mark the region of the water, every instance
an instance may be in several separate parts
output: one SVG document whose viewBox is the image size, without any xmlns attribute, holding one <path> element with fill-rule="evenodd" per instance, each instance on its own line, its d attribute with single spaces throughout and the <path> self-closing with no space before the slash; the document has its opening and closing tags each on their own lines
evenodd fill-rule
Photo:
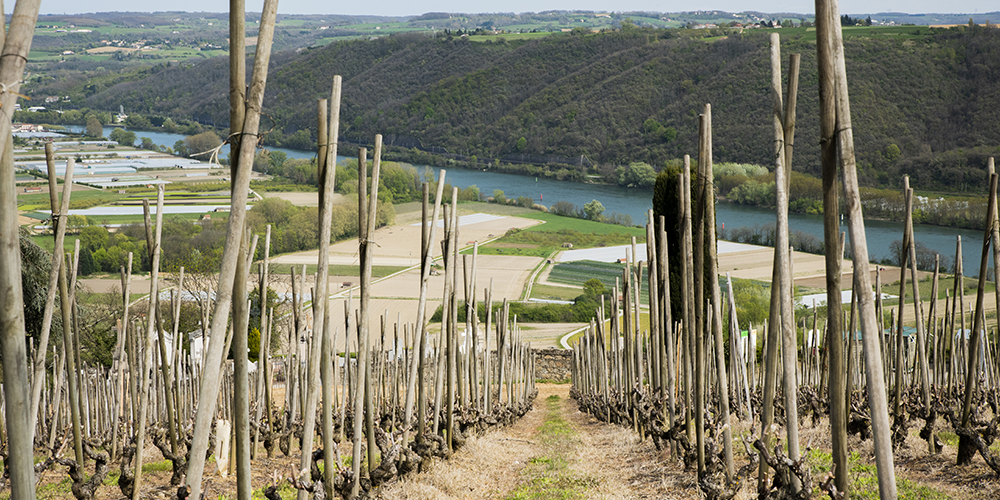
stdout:
<svg viewBox="0 0 1000 500">
<path fill-rule="evenodd" d="M 615 186 L 585 184 L 525 176 L 455 168 L 447 171 L 446 182 L 461 187 L 476 185 L 485 196 L 492 196 L 494 190 L 502 190 L 507 198 L 528 197 L 543 205 L 550 206 L 559 201 L 567 201 L 579 207 L 595 199 L 600 201 L 607 212 L 617 212 L 630 215 L 636 224 L 646 223 L 646 213 L 651 207 L 652 192 L 648 190 L 632 189 Z M 962 236 L 965 275 L 978 275 L 984 234 L 980 231 L 916 224 L 914 230 L 916 240 L 930 249 L 954 260 L 957 236 Z M 744 226 L 756 226 L 775 223 L 776 217 L 773 210 L 728 203 L 717 203 L 717 223 L 731 229 Z M 880 260 L 889 256 L 891 243 L 902 238 L 903 224 L 898 222 L 866 220 L 865 224 L 870 260 Z M 789 214 L 789 228 L 823 239 L 823 222 L 822 215 Z M 160 132 L 136 131 L 137 140 L 147 136 L 156 144 L 171 147 L 179 140 L 184 140 L 184 135 Z M 316 152 L 277 148 L 267 149 L 284 152 L 290 158 L 312 158 Z M 430 169 L 436 178 L 441 168 L 415 165 L 419 170 Z M 69 130 L 80 132 L 83 126 L 67 126 Z M 354 158 L 338 156 L 338 164 Z M 109 136 L 113 128 L 105 127 L 105 136 Z M 847 223 L 841 223 L 841 231 L 847 231 Z"/>
</svg>

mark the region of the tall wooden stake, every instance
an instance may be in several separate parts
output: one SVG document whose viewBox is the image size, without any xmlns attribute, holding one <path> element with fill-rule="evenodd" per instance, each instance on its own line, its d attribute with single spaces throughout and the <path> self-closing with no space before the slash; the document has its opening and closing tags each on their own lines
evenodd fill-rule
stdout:
<svg viewBox="0 0 1000 500">
<path fill-rule="evenodd" d="M 277 9 L 277 0 L 265 0 L 261 18 L 249 97 L 245 105 L 247 112 L 242 124 L 232 124 L 233 129 L 241 131 L 240 148 L 232 183 L 231 208 L 224 245 L 214 312 L 211 319 L 211 333 L 200 383 L 199 396 L 190 456 L 195 457 L 205 456 L 217 403 L 225 334 L 230 316 L 233 289 L 236 270 L 236 259 L 240 257 L 240 249 L 246 213 L 246 207 L 251 169 L 258 139 L 257 135 L 270 55 Z M 186 482 L 191 488 L 191 498 L 199 498 L 205 460 L 189 460 Z"/>
<path fill-rule="evenodd" d="M 775 179 L 777 190 L 777 220 L 775 240 L 776 266 L 779 270 L 778 282 L 781 313 L 782 362 L 784 367 L 783 376 L 783 385 L 785 401 L 787 442 L 789 459 L 796 461 L 800 458 L 798 435 L 796 370 L 797 366 L 797 344 L 791 288 L 792 284 L 788 222 L 788 195 L 787 180 L 790 174 L 785 165 L 784 130 L 783 118 L 784 112 L 781 94 L 781 81 L 779 35 L 774 32 L 771 37 L 772 97 L 776 146 Z M 802 486 L 794 478 L 796 489 Z"/>
<path fill-rule="evenodd" d="M 827 61 L 819 66 L 819 81 L 833 81 L 836 107 L 836 122 L 833 135 L 821 137 L 821 141 L 835 141 L 838 149 L 843 178 L 844 194 L 853 259 L 855 288 L 860 305 L 860 317 L 864 343 L 866 374 L 879 484 L 880 499 L 893 500 L 897 496 L 889 426 L 888 407 L 881 356 L 880 341 L 881 332 L 876 321 L 871 279 L 868 269 L 869 256 L 861 209 L 861 201 L 857 177 L 848 93 L 846 65 L 837 3 L 831 0 L 816 0 L 818 48 L 819 61 Z"/>
<path fill-rule="evenodd" d="M 26 344 L 23 293 L 21 283 L 21 268 L 16 187 L 12 148 L 11 121 L 19 87 L 27 60 L 40 4 L 40 0 L 21 0 L 16 3 L 10 22 L 9 36 L 3 37 L 3 50 L 0 59 L 0 81 L 8 86 L 0 96 L 0 171 L 0 247 L 0 305 L 0 348 L 4 361 L 3 379 L 6 428 L 8 432 L 8 457 L 6 461 L 10 464 L 11 499 L 35 498 L 35 477 L 33 465 L 33 430 L 28 389 L 30 385 Z M 0 37 L 5 35 L 0 22 Z M 48 347 L 40 346 L 43 351 Z"/>
<path fill-rule="evenodd" d="M 965 381 L 965 390 L 962 414 L 962 427 L 967 429 L 970 420 L 973 394 L 976 390 L 976 384 L 979 373 L 979 345 L 981 341 L 981 330 L 985 331 L 983 316 L 984 312 L 984 295 L 990 243 L 992 238 L 994 215 L 997 209 L 997 192 L 998 174 L 994 173 L 990 177 L 990 192 L 988 204 L 987 221 L 984 238 L 977 291 L 976 309 L 973 318 L 973 325 L 968 350 L 968 362 Z M 975 455 L 976 449 L 973 443 L 963 435 L 960 439 L 957 460 L 958 465 L 968 465 Z"/>
</svg>

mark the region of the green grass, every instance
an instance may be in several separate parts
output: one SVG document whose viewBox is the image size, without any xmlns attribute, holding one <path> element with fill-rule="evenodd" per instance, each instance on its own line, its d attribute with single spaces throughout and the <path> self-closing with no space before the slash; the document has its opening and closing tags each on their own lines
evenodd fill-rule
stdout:
<svg viewBox="0 0 1000 500">
<path fill-rule="evenodd" d="M 848 458 L 850 470 L 850 481 L 849 486 L 851 498 L 869 500 L 879 500 L 877 467 L 861 457 L 860 453 L 852 452 Z M 943 493 L 926 486 L 918 484 L 911 480 L 897 475 L 896 482 L 899 499 L 944 500 L 950 498 Z M 831 454 L 817 449 L 813 449 L 808 452 L 807 460 L 811 467 L 814 480 L 821 474 L 830 471 L 832 460 Z M 820 491 L 816 488 L 813 495 L 820 495 Z"/>
<path fill-rule="evenodd" d="M 488 255 L 505 255 L 547 257 L 552 253 L 563 249 L 565 244 L 570 244 L 574 248 L 588 248 L 629 244 L 634 236 L 637 242 L 645 242 L 645 233 L 643 229 L 616 225 L 532 211 L 516 215 L 541 221 L 545 223 L 522 229 L 511 229 L 504 236 L 493 242 L 480 248 L 480 253 Z"/>
<path fill-rule="evenodd" d="M 953 432 L 948 431 L 944 431 L 937 434 L 937 436 L 945 445 L 957 447 L 959 442 L 959 436 Z"/>
<path fill-rule="evenodd" d="M 842 27 L 843 38 L 879 38 L 902 39 L 922 39 L 933 33 L 932 29 L 927 26 L 850 26 L 852 27 Z M 816 27 L 793 27 L 795 28 L 767 29 L 763 31 L 780 33 L 785 39 L 795 39 L 800 37 L 804 41 L 816 41 Z"/>
<path fill-rule="evenodd" d="M 144 217 L 141 215 L 101 215 L 97 216 L 88 216 L 88 219 L 99 224 L 140 224 L 144 222 Z M 182 214 L 173 214 L 165 215 L 165 219 L 181 220 L 194 222 L 200 220 L 203 214 L 193 213 L 184 213 Z M 155 225 L 155 213 L 151 218 Z M 218 217 L 213 213 L 213 220 Z"/>
<path fill-rule="evenodd" d="M 293 500 L 297 498 L 298 490 L 292 487 L 288 482 L 283 480 L 279 484 L 277 488 L 277 492 L 283 500 Z M 264 493 L 265 487 L 252 492 L 252 500 L 264 500 L 265 498 Z"/>
<path fill-rule="evenodd" d="M 509 33 L 494 35 L 483 35 L 469 36 L 469 40 L 475 42 L 479 42 L 494 41 L 502 39 L 505 40 L 528 40 L 540 38 L 557 34 L 561 34 L 561 32 L 538 32 L 532 33 Z"/>
<path fill-rule="evenodd" d="M 940 275 L 938 282 L 938 299 L 945 299 L 945 290 L 948 291 L 949 296 L 953 296 L 955 281 L 954 275 Z M 931 299 L 931 293 L 933 285 L 933 279 L 931 275 L 917 282 L 922 300 L 927 301 Z M 966 276 L 962 282 L 964 294 L 976 294 L 978 285 L 978 279 Z M 899 295 L 899 281 L 897 280 L 892 283 L 883 284 L 881 292 L 893 295 Z M 909 272 L 907 272 L 906 295 L 906 303 L 913 303 L 912 284 L 909 279 Z M 991 294 L 996 290 L 993 282 L 987 281 L 984 287 L 984 293 Z M 883 306 L 898 304 L 898 299 L 883 300 Z M 894 274 L 894 278 L 899 276 Z"/>
<path fill-rule="evenodd" d="M 70 209 L 81 209 L 113 203 L 123 196 L 116 193 L 97 190 L 79 190 L 72 193 L 70 201 Z M 50 201 L 48 193 L 37 193 L 25 194 L 23 193 L 18 196 L 18 209 L 23 211 L 32 210 L 50 210 Z"/>
<path fill-rule="evenodd" d="M 31 238 L 38 246 L 50 253 L 53 251 L 55 244 L 53 235 L 32 235 Z M 67 236 L 64 241 L 64 252 L 72 252 L 74 249 L 74 242 L 76 238 L 74 237 Z"/>
<path fill-rule="evenodd" d="M 586 490 L 596 484 L 596 480 L 575 473 L 568 468 L 573 450 L 579 443 L 574 429 L 562 416 L 562 408 L 565 402 L 557 395 L 552 395 L 545 399 L 546 413 L 542 424 L 539 429 L 538 439 L 545 449 L 545 453 L 532 457 L 521 472 L 524 482 L 505 498 L 509 500 L 550 499 L 571 499 L 584 498 Z"/>
<path fill-rule="evenodd" d="M 360 277 L 360 269 L 358 265 L 351 265 L 335 264 L 329 266 L 329 276 L 343 276 Z M 405 266 L 372 266 L 372 278 L 381 278 L 408 268 Z M 269 266 L 269 272 L 273 274 L 290 274 L 292 266 L 296 269 L 296 273 L 301 272 L 302 265 L 280 264 L 273 264 Z M 311 275 L 316 273 L 318 268 L 318 264 L 310 264 L 306 266 L 306 274 Z"/>
<path fill-rule="evenodd" d="M 624 264 L 600 262 L 586 260 L 582 261 L 568 262 L 555 264 L 549 274 L 548 280 L 555 283 L 559 283 L 582 287 L 585 282 L 590 279 L 599 279 L 609 291 L 615 286 L 617 277 L 621 288 L 621 277 Z M 644 287 L 640 291 L 640 300 L 645 304 L 649 298 L 644 285 L 648 280 L 648 273 L 644 267 L 643 278 Z"/>
<path fill-rule="evenodd" d="M 163 460 L 158 462 L 144 463 L 142 469 L 143 473 L 158 472 L 172 472 L 172 462 L 168 460 Z"/>
<path fill-rule="evenodd" d="M 39 498 L 45 498 L 58 496 L 61 497 L 71 495 L 72 481 L 68 476 L 57 482 L 52 482 L 40 484 L 36 490 L 36 496 Z"/>
<path fill-rule="evenodd" d="M 572 300 L 583 293 L 582 288 L 571 288 L 539 284 L 533 284 L 531 298 L 563 300 Z"/>
<path fill-rule="evenodd" d="M 648 312 L 642 311 L 639 315 L 639 331 L 646 332 L 650 331 L 650 316 Z M 586 330 L 582 330 L 569 337 L 567 340 L 567 344 L 571 347 L 581 339 L 586 332 Z M 606 319 L 604 323 L 604 331 L 610 331 L 611 327 L 610 319 Z"/>
<path fill-rule="evenodd" d="M 612 234 L 617 233 L 636 237 L 641 242 L 645 242 L 645 228 L 629 227 L 611 224 L 541 212 L 533 211 L 522 215 L 522 217 L 544 221 L 544 225 L 537 225 L 523 230 L 530 232 L 555 232 L 565 229 L 575 230 L 587 234 Z"/>
</svg>

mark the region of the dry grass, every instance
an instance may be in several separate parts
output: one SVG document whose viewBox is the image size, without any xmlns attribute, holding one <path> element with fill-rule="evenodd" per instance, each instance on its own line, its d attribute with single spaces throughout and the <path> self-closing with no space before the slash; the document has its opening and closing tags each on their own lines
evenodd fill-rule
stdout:
<svg viewBox="0 0 1000 500">
<path fill-rule="evenodd" d="M 513 426 L 473 439 L 449 461 L 436 461 L 433 470 L 391 485 L 379 493 L 381 498 L 391 499 L 488 498 L 541 498 L 550 491 L 541 492 L 532 489 L 532 482 L 547 470 L 535 464 L 565 460 L 565 470 L 560 469 L 551 474 L 560 476 L 573 487 L 562 489 L 560 498 L 631 499 L 639 498 L 686 499 L 698 497 L 694 473 L 672 463 L 665 452 L 657 452 L 650 440 L 642 441 L 630 429 L 601 423 L 589 415 L 580 412 L 575 401 L 568 399 L 569 385 L 538 384 L 539 394 L 533 410 Z M 564 442 L 555 444 L 540 433 L 544 424 L 553 422 L 553 418 L 545 419 L 550 396 L 557 396 L 561 407 L 558 418 L 570 429 L 568 435 L 558 434 Z M 736 498 L 751 498 L 741 495 Z"/>
<path fill-rule="evenodd" d="M 429 499 L 459 499 L 502 498 L 515 487 L 515 480 L 533 455 L 537 445 L 535 437 L 543 419 L 543 411 L 538 411 L 540 398 L 536 402 L 536 408 L 511 427 L 490 432 L 481 437 L 469 439 L 466 445 L 448 461 L 434 460 L 434 467 L 430 471 L 412 476 L 384 488 L 379 494 L 379 498 L 416 500 Z"/>
<path fill-rule="evenodd" d="M 900 498 L 959 499 L 980 500 L 1000 498 L 1000 482 L 978 454 L 969 467 L 959 467 L 955 465 L 957 458 L 957 443 L 946 443 L 941 454 L 928 454 L 927 442 L 918 437 L 922 421 L 918 420 L 912 423 L 904 446 L 894 452 L 894 464 Z M 851 467 L 852 498 L 877 498 L 877 478 L 874 465 L 874 449 L 872 439 L 862 440 L 857 436 L 848 436 L 848 450 L 852 454 Z M 817 471 L 830 469 L 832 447 L 829 418 L 823 416 L 814 427 L 811 418 L 803 418 L 799 430 L 802 455 L 806 455 L 812 449 L 809 460 L 814 472 L 814 479 L 818 478 Z M 935 433 L 950 432 L 950 426 L 941 419 L 937 419 Z M 746 458 L 742 445 L 733 444 L 738 457 Z M 785 429 L 781 426 L 776 433 L 780 440 L 784 443 Z M 760 435 L 757 428 L 754 435 Z"/>
</svg>

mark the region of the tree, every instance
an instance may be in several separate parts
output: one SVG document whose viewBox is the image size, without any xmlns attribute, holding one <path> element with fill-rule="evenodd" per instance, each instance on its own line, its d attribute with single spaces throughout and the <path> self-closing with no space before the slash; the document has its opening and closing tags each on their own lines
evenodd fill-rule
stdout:
<svg viewBox="0 0 1000 500">
<path fill-rule="evenodd" d="M 184 140 L 189 155 L 210 151 L 218 147 L 222 142 L 219 136 L 213 131 L 207 131 L 195 135 L 186 137 Z"/>
<path fill-rule="evenodd" d="M 185 140 L 179 140 L 174 143 L 173 149 L 177 155 L 185 157 L 189 156 L 189 151 L 187 146 Z"/>
<path fill-rule="evenodd" d="M 671 309 L 675 317 L 681 317 L 681 258 L 681 239 L 679 219 L 678 215 L 679 211 L 678 193 L 679 175 L 682 169 L 681 165 L 670 165 L 659 173 L 656 179 L 653 197 L 654 220 L 658 221 L 660 215 L 664 216 L 667 236 L 668 272 L 671 291 Z M 694 188 L 697 184 L 697 171 L 692 160 L 691 184 L 692 190 L 691 211 L 694 215 Z M 712 271 L 705 268 L 706 278 L 703 283 L 710 283 L 707 274 Z M 709 250 L 706 244 L 705 253 Z"/>
<path fill-rule="evenodd" d="M 122 128 L 115 128 L 110 135 L 110 139 L 124 146 L 134 146 L 136 139 L 136 135 L 134 132 L 128 131 Z"/>
<path fill-rule="evenodd" d="M 506 204 L 506 199 L 504 191 L 497 189 L 493 191 L 493 197 L 496 203 L 501 204 Z"/>
<path fill-rule="evenodd" d="M 75 214 L 71 214 L 67 216 L 67 232 L 79 232 L 90 223 L 86 216 L 82 215 Z"/>
<path fill-rule="evenodd" d="M 583 283 L 584 294 L 590 297 L 594 297 L 598 296 L 602 294 L 606 291 L 606 288 L 602 281 L 596 278 L 592 278 Z"/>
<path fill-rule="evenodd" d="M 891 163 L 898 159 L 901 155 L 901 150 L 895 143 L 890 144 L 886 147 L 885 154 L 886 159 Z"/>
<path fill-rule="evenodd" d="M 98 225 L 91 225 L 83 228 L 80 233 L 81 247 L 95 251 L 106 246 L 110 237 L 108 230 L 102 226 Z"/>
<path fill-rule="evenodd" d="M 558 201 L 550 208 L 550 212 L 559 215 L 572 217 L 576 217 L 578 210 L 575 204 L 567 201 Z"/>
<path fill-rule="evenodd" d="M 85 247 L 81 249 L 79 259 L 79 274 L 82 276 L 90 275 L 99 270 L 99 269 L 94 259 L 91 249 Z"/>
<path fill-rule="evenodd" d="M 51 255 L 36 244 L 27 230 L 22 227 L 19 231 L 19 240 L 21 256 L 21 281 L 23 292 L 25 323 L 25 333 L 34 339 L 39 337 L 47 296 L 48 282 L 51 266 Z"/>
<path fill-rule="evenodd" d="M 518 140 L 516 144 L 515 148 L 518 153 L 522 153 L 524 150 L 526 146 L 526 138 L 522 136 Z"/>
<path fill-rule="evenodd" d="M 616 170 L 617 181 L 619 185 L 630 187 L 651 187 L 655 184 L 657 175 L 652 166 L 644 162 L 632 162 L 628 168 L 622 167 L 618 167 Z"/>
<path fill-rule="evenodd" d="M 144 150 L 156 151 L 158 149 L 157 145 L 153 142 L 151 138 L 147 137 L 141 137 L 141 143 L 140 148 Z"/>
<path fill-rule="evenodd" d="M 135 114 L 132 114 L 127 117 L 125 121 L 125 125 L 130 128 L 134 129 L 143 130 L 149 130 L 154 128 L 153 124 L 151 123 L 149 119 L 143 116 Z"/>
<path fill-rule="evenodd" d="M 269 163 L 270 169 L 273 169 L 274 171 L 278 171 L 288 159 L 287 154 L 281 151 L 275 151 L 271 150 L 269 158 Z"/>
<path fill-rule="evenodd" d="M 480 195 L 480 191 L 476 185 L 471 185 L 464 189 L 459 189 L 459 201 L 479 201 Z"/>
<path fill-rule="evenodd" d="M 98 138 L 103 137 L 103 127 L 101 123 L 96 116 L 91 115 L 87 118 L 86 129 L 86 133 L 88 136 Z"/>
<path fill-rule="evenodd" d="M 271 287 L 267 287 L 266 302 L 264 309 L 262 310 L 260 302 L 260 288 L 258 285 L 250 292 L 248 297 L 251 303 L 249 312 L 250 314 L 249 327 L 251 332 L 249 342 L 249 346 L 250 351 L 248 356 L 251 361 L 258 361 L 260 350 L 262 313 L 266 313 L 273 309 L 277 309 L 285 303 L 285 300 L 280 300 L 277 294 Z M 280 340 L 276 326 L 272 323 L 269 327 L 271 342 L 271 347 L 275 347 Z M 255 333 L 257 338 L 252 338 Z"/>
<path fill-rule="evenodd" d="M 662 139 L 666 142 L 670 142 L 677 138 L 677 131 L 673 126 L 663 128 L 661 135 Z"/>
<path fill-rule="evenodd" d="M 601 203 L 595 199 L 585 204 L 583 209 L 587 219 L 596 221 L 600 221 L 603 213 L 605 209 Z"/>
</svg>

